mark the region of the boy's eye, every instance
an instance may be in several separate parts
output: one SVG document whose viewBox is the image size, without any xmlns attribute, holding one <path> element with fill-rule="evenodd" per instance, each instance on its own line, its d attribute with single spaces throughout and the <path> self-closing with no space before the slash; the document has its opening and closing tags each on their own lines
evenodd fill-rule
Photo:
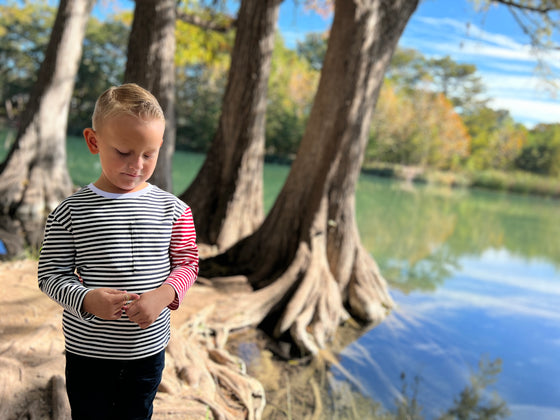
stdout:
<svg viewBox="0 0 560 420">
<path fill-rule="evenodd" d="M 131 153 L 127 152 L 123 152 L 117 149 L 115 149 L 120 156 L 127 156 Z"/>
</svg>

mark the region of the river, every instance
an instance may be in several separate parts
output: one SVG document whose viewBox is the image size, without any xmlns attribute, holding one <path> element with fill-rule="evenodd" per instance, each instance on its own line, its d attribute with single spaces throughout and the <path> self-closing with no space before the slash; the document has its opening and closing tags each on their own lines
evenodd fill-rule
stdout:
<svg viewBox="0 0 560 420">
<path fill-rule="evenodd" d="M 369 331 L 342 352 L 341 365 L 357 379 L 361 390 L 393 412 L 397 401 L 404 396 L 417 400 L 423 419 L 437 418 L 449 409 L 466 389 L 479 396 L 481 405 L 489 407 L 501 401 L 513 419 L 560 419 L 560 281 L 558 275 L 560 264 L 560 201 L 477 190 L 455 190 L 403 184 L 362 175 L 357 194 L 357 216 L 363 242 L 375 258 L 389 283 L 396 307 L 383 323 Z"/>
</svg>

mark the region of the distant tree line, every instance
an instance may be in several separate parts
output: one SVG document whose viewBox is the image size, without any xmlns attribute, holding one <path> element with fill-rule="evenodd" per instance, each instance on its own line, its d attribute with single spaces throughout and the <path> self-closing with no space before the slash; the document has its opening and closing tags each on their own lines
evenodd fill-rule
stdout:
<svg viewBox="0 0 560 420">
<path fill-rule="evenodd" d="M 382 162 L 445 170 L 520 170 L 550 176 L 560 175 L 560 124 L 540 124 L 530 129 L 514 121 L 508 111 L 489 109 L 482 84 L 474 65 L 458 64 L 450 58 L 428 59 L 417 51 L 399 49 L 394 56 L 373 117 L 364 166 Z M 219 119 L 233 40 L 232 32 L 206 31 L 178 20 L 177 26 L 176 81 L 177 148 L 206 153 L 211 142 Z M 289 161 L 295 156 L 314 98 L 327 41 L 326 35 L 314 33 L 298 44 L 296 51 L 287 48 L 280 37 L 276 37 L 271 73 L 269 81 L 266 128 L 266 154 L 269 159 Z M 0 76 L 3 82 L 0 88 L 0 125 L 15 126 L 24 107 L 41 62 L 56 10 L 44 3 L 30 2 L 22 6 L 2 5 L 0 16 Z M 127 12 L 101 21 L 93 17 L 89 21 L 69 115 L 68 132 L 72 135 L 80 135 L 83 128 L 89 125 L 94 102 L 98 94 L 108 86 L 120 83 L 125 69 L 127 41 L 133 14 Z"/>
</svg>

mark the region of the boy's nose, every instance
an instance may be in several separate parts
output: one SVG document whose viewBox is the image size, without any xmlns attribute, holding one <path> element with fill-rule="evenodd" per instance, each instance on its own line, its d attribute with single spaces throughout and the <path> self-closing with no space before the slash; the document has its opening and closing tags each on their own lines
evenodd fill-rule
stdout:
<svg viewBox="0 0 560 420">
<path fill-rule="evenodd" d="M 137 157 L 133 157 L 129 162 L 129 168 L 137 170 L 142 169 L 143 165 L 142 158 L 141 156 Z"/>
</svg>

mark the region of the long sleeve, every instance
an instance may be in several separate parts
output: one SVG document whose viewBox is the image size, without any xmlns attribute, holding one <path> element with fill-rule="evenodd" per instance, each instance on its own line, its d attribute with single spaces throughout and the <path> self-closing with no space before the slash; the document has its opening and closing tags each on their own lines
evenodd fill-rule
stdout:
<svg viewBox="0 0 560 420">
<path fill-rule="evenodd" d="M 75 272 L 75 250 L 74 241 L 71 232 L 58 221 L 55 215 L 51 214 L 47 220 L 44 238 L 38 266 L 38 283 L 41 290 L 65 309 L 80 319 L 89 319 L 94 316 L 81 311 L 83 300 L 89 289 L 84 286 Z"/>
<path fill-rule="evenodd" d="M 187 291 L 194 283 L 198 275 L 198 249 L 196 243 L 196 234 L 191 210 L 187 207 L 185 211 L 173 226 L 169 250 L 171 260 L 172 270 L 168 278 L 164 283 L 172 285 L 176 292 L 176 298 L 168 307 L 173 310 L 177 309 L 182 301 Z"/>
</svg>

